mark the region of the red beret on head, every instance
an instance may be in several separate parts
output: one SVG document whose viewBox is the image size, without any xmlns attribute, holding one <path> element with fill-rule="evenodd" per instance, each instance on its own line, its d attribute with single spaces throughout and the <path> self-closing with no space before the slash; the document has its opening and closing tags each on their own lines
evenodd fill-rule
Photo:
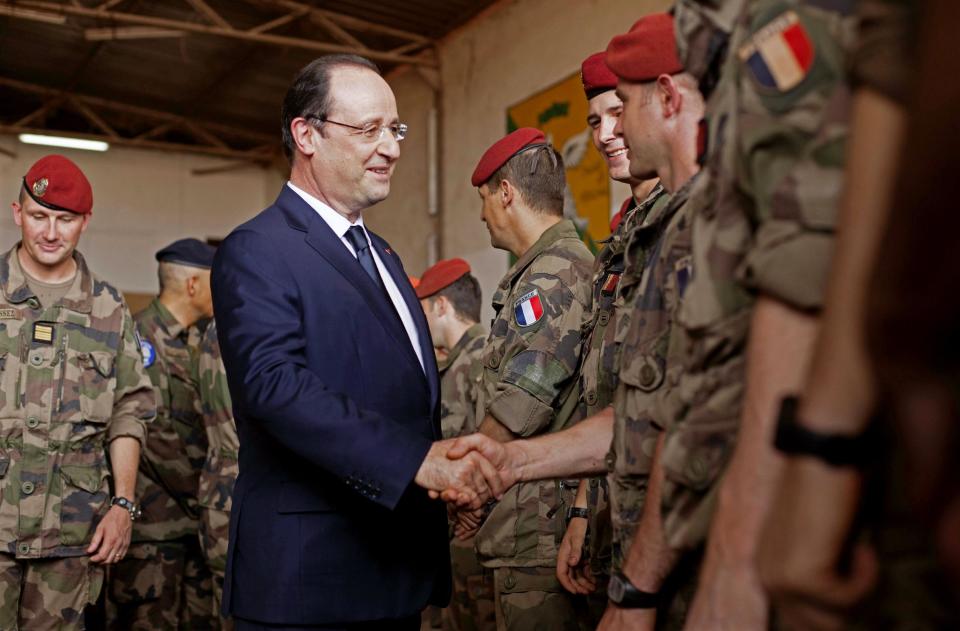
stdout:
<svg viewBox="0 0 960 631">
<path fill-rule="evenodd" d="M 408 279 L 413 288 L 415 289 L 419 286 L 420 282 L 420 278 L 413 276 L 409 276 L 408 274 Z"/>
<path fill-rule="evenodd" d="M 662 74 L 672 75 L 683 71 L 683 66 L 678 57 L 677 51 L 673 16 L 666 13 L 655 13 L 642 18 L 635 23 L 628 33 L 614 37 L 609 43 L 606 53 L 606 62 L 610 69 L 621 79 L 632 82 L 641 82 L 652 81 Z"/>
<path fill-rule="evenodd" d="M 608 67 L 605 60 L 606 52 L 600 52 L 592 55 L 582 62 L 581 69 L 581 79 L 586 96 L 588 100 L 604 92 L 615 89 L 617 84 L 617 77 Z"/>
<path fill-rule="evenodd" d="M 527 148 L 546 145 L 546 138 L 540 130 L 525 127 L 514 131 L 498 141 L 485 152 L 478 163 L 472 175 L 471 180 L 473 186 L 479 187 L 486 183 L 495 172 L 513 157 Z"/>
<path fill-rule="evenodd" d="M 421 276 L 420 283 L 416 288 L 416 296 L 421 299 L 426 298 L 449 286 L 460 278 L 469 273 L 471 269 L 468 263 L 460 257 L 440 261 L 425 271 Z"/>
<path fill-rule="evenodd" d="M 39 204 L 50 209 L 68 211 L 80 214 L 92 214 L 93 197 L 91 185 L 78 166 L 66 157 L 59 155 L 49 155 L 40 159 L 32 166 L 24 177 L 24 185 L 31 198 Z"/>
</svg>

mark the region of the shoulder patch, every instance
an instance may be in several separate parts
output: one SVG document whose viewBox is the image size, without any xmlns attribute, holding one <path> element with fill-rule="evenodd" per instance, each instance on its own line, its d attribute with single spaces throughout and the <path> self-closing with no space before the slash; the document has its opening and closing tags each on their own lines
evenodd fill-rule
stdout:
<svg viewBox="0 0 960 631">
<path fill-rule="evenodd" d="M 806 78 L 814 64 L 816 49 L 812 38 L 795 11 L 789 10 L 779 15 L 755 32 L 745 44 L 738 50 L 738 57 L 747 67 L 756 83 L 764 90 L 782 93 L 788 92 L 799 85 Z"/>
<path fill-rule="evenodd" d="M 538 322 L 543 317 L 543 309 L 538 289 L 534 289 L 520 297 L 515 303 L 514 307 L 515 311 L 515 319 L 517 324 L 522 327 L 530 326 Z"/>
<path fill-rule="evenodd" d="M 156 362 L 156 352 L 151 342 L 147 340 L 141 340 L 140 348 L 145 368 L 149 368 Z"/>
</svg>

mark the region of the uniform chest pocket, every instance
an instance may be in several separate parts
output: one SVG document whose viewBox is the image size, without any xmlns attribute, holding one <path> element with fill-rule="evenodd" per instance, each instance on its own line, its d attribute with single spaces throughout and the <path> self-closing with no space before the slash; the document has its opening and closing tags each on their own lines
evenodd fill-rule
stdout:
<svg viewBox="0 0 960 631">
<path fill-rule="evenodd" d="M 103 425 L 108 422 L 112 414 L 116 378 L 114 353 L 102 350 L 84 351 L 80 352 L 68 350 L 63 369 L 61 407 L 71 417 L 78 413 L 80 418 L 69 418 Z"/>
</svg>

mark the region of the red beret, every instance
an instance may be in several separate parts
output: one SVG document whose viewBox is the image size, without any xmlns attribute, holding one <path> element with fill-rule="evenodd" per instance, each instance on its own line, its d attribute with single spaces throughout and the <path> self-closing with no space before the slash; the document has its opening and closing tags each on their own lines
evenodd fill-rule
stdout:
<svg viewBox="0 0 960 631">
<path fill-rule="evenodd" d="M 600 52 L 592 55 L 582 62 L 581 69 L 581 79 L 586 96 L 588 100 L 604 92 L 615 89 L 617 85 L 617 77 L 608 67 L 605 60 L 606 52 Z"/>
<path fill-rule="evenodd" d="M 471 180 L 473 186 L 479 187 L 486 183 L 495 172 L 512 158 L 523 150 L 539 146 L 546 146 L 546 139 L 543 133 L 538 129 L 525 127 L 514 131 L 498 141 L 485 152 L 478 163 L 472 175 Z"/>
<path fill-rule="evenodd" d="M 678 57 L 673 16 L 667 13 L 655 13 L 642 18 L 635 23 L 628 33 L 614 37 L 609 43 L 606 53 L 606 62 L 610 69 L 621 79 L 632 82 L 641 82 L 652 81 L 662 74 L 672 75 L 683 71 L 683 66 Z"/>
<path fill-rule="evenodd" d="M 471 269 L 468 263 L 461 258 L 455 258 L 440 261 L 425 271 L 422 275 L 419 284 L 416 288 L 416 296 L 421 299 L 426 298 L 449 286 L 463 276 L 469 273 Z"/>
<path fill-rule="evenodd" d="M 39 204 L 53 210 L 69 211 L 79 214 L 92 214 L 93 197 L 90 183 L 76 164 L 64 156 L 58 155 L 49 155 L 40 159 L 32 166 L 24 177 L 24 185 L 31 198 Z"/>
<path fill-rule="evenodd" d="M 408 279 L 413 288 L 416 289 L 420 284 L 420 278 L 413 276 L 409 276 L 408 274 Z"/>
</svg>

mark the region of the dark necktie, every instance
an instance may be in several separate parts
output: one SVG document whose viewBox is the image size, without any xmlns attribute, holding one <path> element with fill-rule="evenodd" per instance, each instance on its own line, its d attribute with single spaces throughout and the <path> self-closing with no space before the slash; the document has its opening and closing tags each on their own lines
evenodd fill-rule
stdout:
<svg viewBox="0 0 960 631">
<path fill-rule="evenodd" d="M 357 258 L 361 266 L 377 287 L 387 295 L 386 289 L 379 273 L 365 234 L 363 229 L 359 226 L 353 226 L 348 229 L 345 235 L 357 254 Z"/>
</svg>

